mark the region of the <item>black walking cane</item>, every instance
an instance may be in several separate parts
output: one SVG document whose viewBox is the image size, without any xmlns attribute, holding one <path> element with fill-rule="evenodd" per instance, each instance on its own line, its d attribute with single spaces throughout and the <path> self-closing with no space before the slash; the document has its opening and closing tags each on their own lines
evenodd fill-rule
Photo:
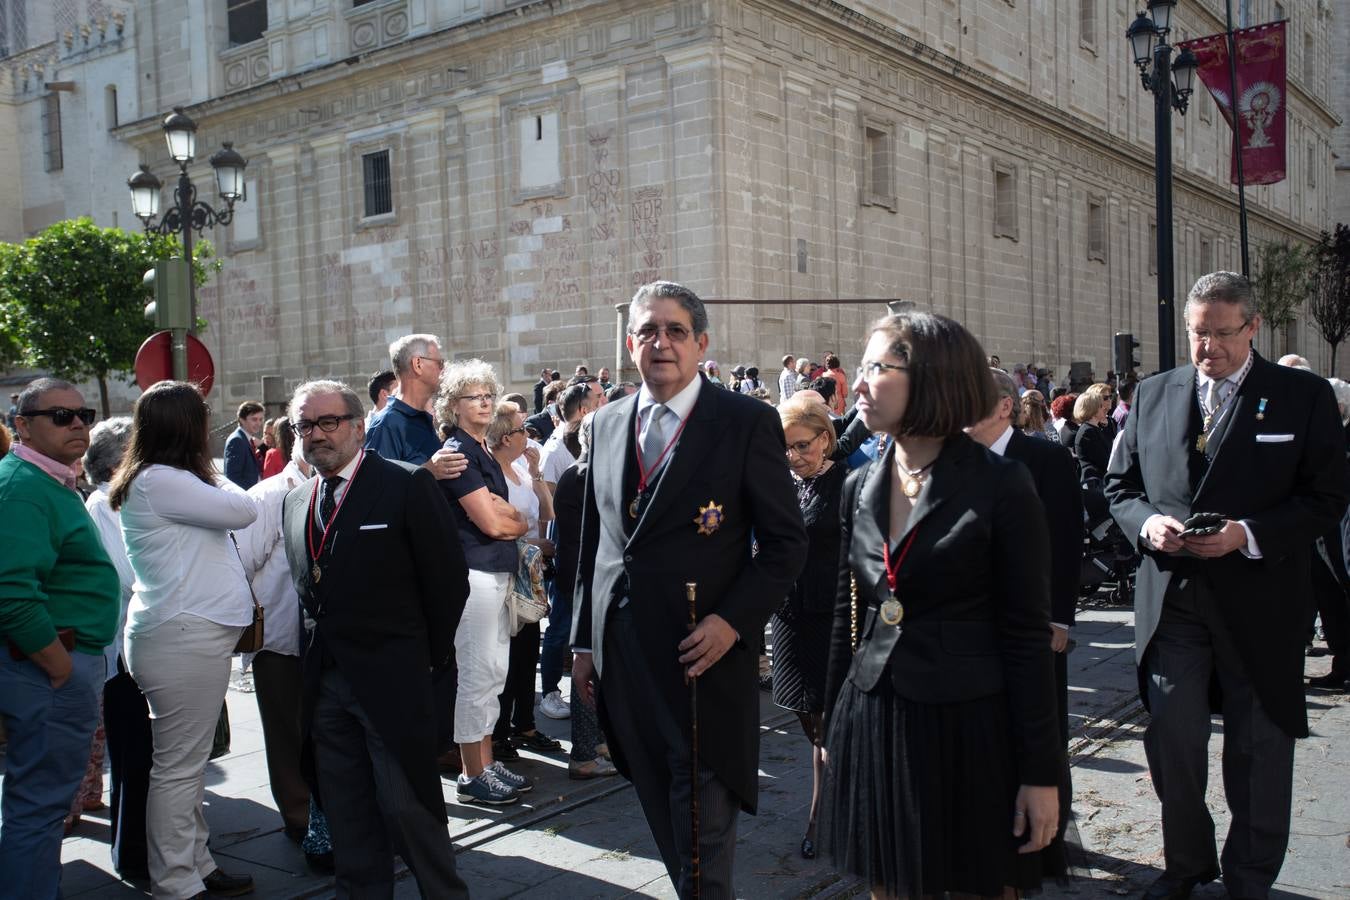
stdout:
<svg viewBox="0 0 1350 900">
<path fill-rule="evenodd" d="M 699 788 L 698 765 L 699 750 L 698 727 L 698 697 L 696 677 L 690 677 L 688 681 L 689 685 L 691 716 L 690 758 L 691 780 L 690 810 L 692 847 L 691 866 L 692 897 L 697 900 L 701 892 L 699 828 Z M 689 582 L 685 584 L 688 606 L 688 622 L 691 632 L 697 625 L 696 596 L 697 582 Z"/>
</svg>

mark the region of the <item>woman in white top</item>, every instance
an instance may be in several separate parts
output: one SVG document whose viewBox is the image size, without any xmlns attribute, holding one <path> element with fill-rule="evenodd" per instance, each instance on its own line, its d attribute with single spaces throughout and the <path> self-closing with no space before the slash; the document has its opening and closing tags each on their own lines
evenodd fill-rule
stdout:
<svg viewBox="0 0 1350 900">
<path fill-rule="evenodd" d="M 150 707 L 154 749 L 146 816 L 148 863 L 153 897 L 177 900 L 207 896 L 207 891 L 234 895 L 252 890 L 252 878 L 225 874 L 216 865 L 207 849 L 208 829 L 202 810 L 206 765 L 229 678 L 231 656 L 243 627 L 251 622 L 252 606 L 248 582 L 228 531 L 250 525 L 258 514 L 253 500 L 213 472 L 208 443 L 209 410 L 195 385 L 165 381 L 152 386 L 135 402 L 131 443 L 110 488 L 110 505 L 120 513 L 123 534 L 135 576 L 134 593 L 128 608 L 124 641 L 126 662 Z"/>
<path fill-rule="evenodd" d="M 524 515 L 528 526 L 522 539 L 538 546 L 547 558 L 553 557 L 553 544 L 544 537 L 553 518 L 552 495 L 540 469 L 540 453 L 528 445 L 523 413 L 515 403 L 503 402 L 497 405 L 487 431 L 488 447 L 499 464 L 506 479 L 510 504 Z M 501 712 L 493 732 L 493 754 L 495 759 L 507 761 L 519 758 L 518 746 L 537 752 L 556 752 L 563 748 L 559 742 L 537 731 L 534 716 L 535 672 L 540 653 L 540 625 L 535 623 L 523 626 L 511 639 L 507 679 L 499 699 Z"/>
</svg>

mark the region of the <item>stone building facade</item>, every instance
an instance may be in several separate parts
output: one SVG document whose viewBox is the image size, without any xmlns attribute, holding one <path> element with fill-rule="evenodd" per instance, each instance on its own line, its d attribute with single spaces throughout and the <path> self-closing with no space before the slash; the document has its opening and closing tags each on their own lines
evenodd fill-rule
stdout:
<svg viewBox="0 0 1350 900">
<path fill-rule="evenodd" d="M 361 382 L 383 363 L 386 342 L 411 330 L 440 333 L 451 356 L 484 356 L 514 385 L 531 382 L 541 365 L 616 364 L 620 306 L 643 281 L 677 278 L 709 298 L 770 301 L 713 308 L 711 357 L 775 372 L 780 355 L 837 351 L 856 364 L 863 327 L 892 298 L 960 318 L 1005 362 L 1031 361 L 1063 372 L 1080 359 L 1105 374 L 1114 331 L 1138 335 L 1146 370 L 1157 367 L 1151 105 L 1122 37 L 1135 6 L 1107 0 L 901 0 L 840 3 L 812 0 L 139 0 L 132 33 L 141 118 L 111 133 L 169 180 L 158 115 L 180 104 L 201 124 L 195 179 L 210 185 L 206 155 L 227 139 L 249 158 L 248 196 L 231 227 L 213 236 L 226 268 L 199 298 L 222 383 L 221 410 L 265 391 L 275 400 L 302 378 L 327 374 Z M 1333 16 L 1325 0 L 1249 0 L 1240 6 L 1251 22 L 1290 17 L 1289 179 L 1250 191 L 1252 241 L 1312 239 L 1332 221 L 1334 103 Z M 1229 131 L 1202 90 L 1186 116 L 1174 118 L 1177 294 L 1205 270 L 1239 267 L 1236 195 L 1226 183 Z M 1183 0 L 1176 16 L 1182 38 L 1223 30 L 1220 0 Z M 1301 323 L 1288 344 L 1324 365 L 1322 343 Z"/>
</svg>

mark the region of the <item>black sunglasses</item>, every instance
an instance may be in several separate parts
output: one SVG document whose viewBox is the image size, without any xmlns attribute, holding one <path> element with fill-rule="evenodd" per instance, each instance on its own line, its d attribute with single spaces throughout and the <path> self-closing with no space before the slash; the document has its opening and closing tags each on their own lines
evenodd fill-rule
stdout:
<svg viewBox="0 0 1350 900">
<path fill-rule="evenodd" d="M 72 409 L 61 407 L 48 408 L 50 409 L 26 411 L 18 414 L 28 418 L 39 416 L 50 417 L 54 425 L 58 427 L 68 427 L 77 416 L 86 427 L 92 425 L 97 415 L 96 410 L 89 408 Z"/>
</svg>

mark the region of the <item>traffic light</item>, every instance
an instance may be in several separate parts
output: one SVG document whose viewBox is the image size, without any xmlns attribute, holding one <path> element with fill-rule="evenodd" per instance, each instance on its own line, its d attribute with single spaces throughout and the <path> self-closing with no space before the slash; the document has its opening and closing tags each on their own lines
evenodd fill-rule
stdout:
<svg viewBox="0 0 1350 900">
<path fill-rule="evenodd" d="M 157 261 L 153 269 L 147 271 L 142 283 L 153 299 L 145 308 L 146 317 L 152 319 L 159 330 L 191 330 L 190 266 L 181 257 Z"/>
<path fill-rule="evenodd" d="M 1142 364 L 1137 356 L 1136 352 L 1140 345 L 1131 333 L 1118 332 L 1114 336 L 1113 353 L 1114 369 L 1118 376 L 1122 378 L 1127 374 L 1138 369 Z"/>
</svg>

